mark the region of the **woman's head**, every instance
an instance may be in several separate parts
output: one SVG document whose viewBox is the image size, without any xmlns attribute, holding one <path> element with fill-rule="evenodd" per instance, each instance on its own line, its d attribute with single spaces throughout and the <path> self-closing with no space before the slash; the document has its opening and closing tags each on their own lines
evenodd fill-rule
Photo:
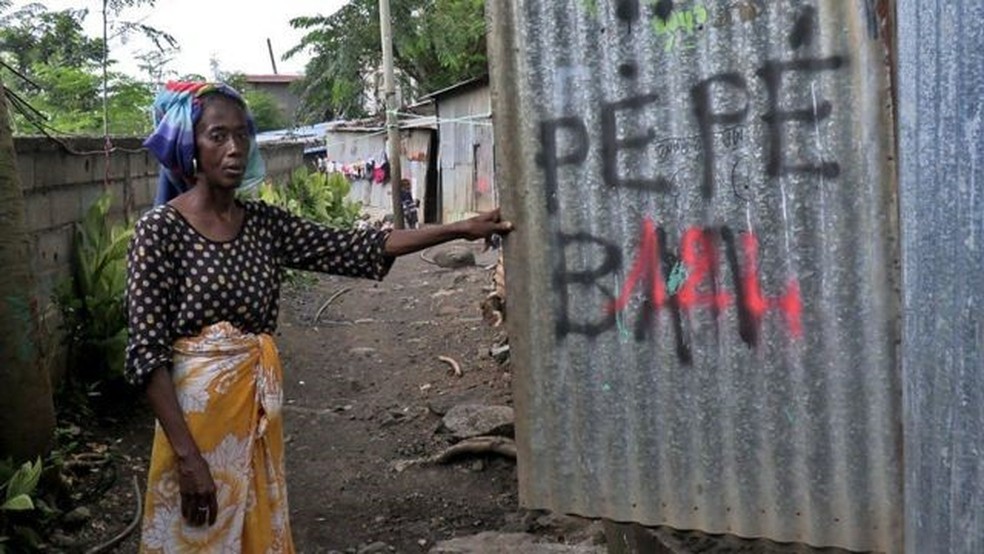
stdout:
<svg viewBox="0 0 984 554">
<path fill-rule="evenodd" d="M 240 185 L 245 174 L 247 159 L 251 146 L 251 128 L 248 113 L 244 104 L 240 101 L 231 97 L 217 93 L 210 93 L 202 97 L 200 116 L 194 126 L 197 167 L 197 178 L 209 185 L 225 188 L 235 188 Z"/>
<path fill-rule="evenodd" d="M 154 101 L 155 129 L 144 144 L 162 163 L 156 204 L 165 203 L 198 182 L 225 187 L 254 186 L 263 180 L 265 168 L 255 140 L 256 129 L 245 102 L 238 92 L 223 83 L 169 82 Z"/>
</svg>

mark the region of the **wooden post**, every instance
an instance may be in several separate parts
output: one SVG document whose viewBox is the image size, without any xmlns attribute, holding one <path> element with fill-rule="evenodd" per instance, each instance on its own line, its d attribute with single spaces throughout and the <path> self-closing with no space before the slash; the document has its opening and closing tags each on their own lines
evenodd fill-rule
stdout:
<svg viewBox="0 0 984 554">
<path fill-rule="evenodd" d="M 389 0 L 379 0 L 380 24 L 384 70 L 384 87 L 385 93 L 388 158 L 390 173 L 391 194 L 395 228 L 400 229 L 404 228 L 404 220 L 401 199 L 401 189 L 400 182 L 402 177 L 401 158 L 401 145 L 397 111 L 399 107 L 396 96 L 394 69 L 390 7 Z"/>
</svg>

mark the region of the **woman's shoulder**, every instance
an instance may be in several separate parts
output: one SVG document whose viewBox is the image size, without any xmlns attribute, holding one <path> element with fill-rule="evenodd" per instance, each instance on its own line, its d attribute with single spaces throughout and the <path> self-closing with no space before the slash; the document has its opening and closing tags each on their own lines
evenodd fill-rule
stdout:
<svg viewBox="0 0 984 554">
<path fill-rule="evenodd" d="M 154 234 L 159 232 L 171 230 L 179 221 L 179 217 L 175 209 L 165 204 L 154 207 L 143 214 L 137 221 L 135 225 L 137 230 Z"/>
<path fill-rule="evenodd" d="M 281 222 L 290 215 L 286 210 L 262 200 L 254 199 L 242 201 L 244 207 L 249 215 L 256 216 L 267 222 Z"/>
</svg>

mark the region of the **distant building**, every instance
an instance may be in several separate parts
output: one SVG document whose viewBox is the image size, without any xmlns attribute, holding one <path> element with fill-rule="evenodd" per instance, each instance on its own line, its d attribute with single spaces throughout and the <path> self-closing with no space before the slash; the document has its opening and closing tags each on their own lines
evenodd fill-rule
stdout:
<svg viewBox="0 0 984 554">
<path fill-rule="evenodd" d="M 419 102 L 433 102 L 437 119 L 438 139 L 437 167 L 439 188 L 437 207 L 439 220 L 446 223 L 464 219 L 478 212 L 494 209 L 499 204 L 494 172 L 494 144 L 490 88 L 487 75 L 462 82 L 422 97 Z"/>
<path fill-rule="evenodd" d="M 304 75 L 292 74 L 254 74 L 245 76 L 245 81 L 248 86 L 256 90 L 268 93 L 272 96 L 288 121 L 294 121 L 296 112 L 300 102 L 300 98 L 290 90 L 290 84 L 303 79 Z"/>
<path fill-rule="evenodd" d="M 349 196 L 350 200 L 360 202 L 365 206 L 390 212 L 392 207 L 392 198 L 390 181 L 384 177 L 388 172 L 388 149 L 386 127 L 380 118 L 368 118 L 364 120 L 330 123 L 325 138 L 325 157 L 329 171 L 341 172 L 348 177 L 352 186 Z M 423 210 L 422 221 L 428 223 L 438 223 L 439 203 L 436 163 L 437 135 L 433 117 L 419 116 L 400 121 L 401 159 L 401 177 L 410 180 L 412 198 L 420 200 Z M 382 175 L 376 168 L 384 169 Z"/>
</svg>

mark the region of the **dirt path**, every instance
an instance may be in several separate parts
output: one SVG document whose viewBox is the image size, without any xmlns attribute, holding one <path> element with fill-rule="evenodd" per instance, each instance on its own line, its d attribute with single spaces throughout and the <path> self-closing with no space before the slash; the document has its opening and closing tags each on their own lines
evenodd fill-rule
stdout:
<svg viewBox="0 0 984 554">
<path fill-rule="evenodd" d="M 284 291 L 278 342 L 285 368 L 285 413 L 288 484 L 294 538 L 299 552 L 354 552 L 360 547 L 380 540 L 399 553 L 427 552 L 438 540 L 502 528 L 518 518 L 515 462 L 493 456 L 439 466 L 414 466 L 397 473 L 394 463 L 437 453 L 451 442 L 436 432 L 441 418 L 434 413 L 457 403 L 510 404 L 509 368 L 500 366 L 488 353 L 499 332 L 482 321 L 479 305 L 491 276 L 482 266 L 494 262 L 494 254 L 478 252 L 476 266 L 452 270 L 439 268 L 414 255 L 399 259 L 383 283 L 326 276 Z M 70 534 L 64 550 L 74 551 L 68 542 L 88 546 L 114 534 L 132 518 L 135 503 L 131 480 L 135 474 L 143 487 L 153 428 L 152 414 L 140 403 L 136 415 L 94 430 L 89 440 L 110 445 L 115 463 L 113 486 L 92 507 L 93 516 L 82 529 Z M 464 375 L 458 378 L 437 356 L 448 356 L 459 362 Z M 136 532 L 119 547 L 117 552 L 136 552 Z M 324 310 L 315 324 L 315 315 L 328 297 L 348 288 Z"/>
<path fill-rule="evenodd" d="M 437 540 L 504 526 L 506 514 L 517 510 L 515 463 L 500 459 L 468 460 L 452 466 L 416 466 L 396 473 L 394 463 L 439 452 L 450 443 L 434 433 L 441 419 L 430 410 L 465 400 L 489 404 L 509 404 L 509 376 L 488 354 L 497 332 L 482 321 L 479 306 L 490 273 L 479 266 L 454 270 L 440 269 L 413 255 L 398 260 L 388 278 L 381 283 L 325 276 L 309 288 L 288 296 L 279 341 L 288 377 L 285 388 L 289 491 L 294 537 L 303 552 L 330 552 L 381 540 L 401 552 L 426 552 Z M 437 356 L 448 356 L 460 362 L 464 375 L 458 378 Z M 351 288 L 326 308 L 315 325 L 314 318 L 322 303 L 344 288 Z M 479 264 L 495 261 L 491 255 L 478 255 Z"/>
</svg>

